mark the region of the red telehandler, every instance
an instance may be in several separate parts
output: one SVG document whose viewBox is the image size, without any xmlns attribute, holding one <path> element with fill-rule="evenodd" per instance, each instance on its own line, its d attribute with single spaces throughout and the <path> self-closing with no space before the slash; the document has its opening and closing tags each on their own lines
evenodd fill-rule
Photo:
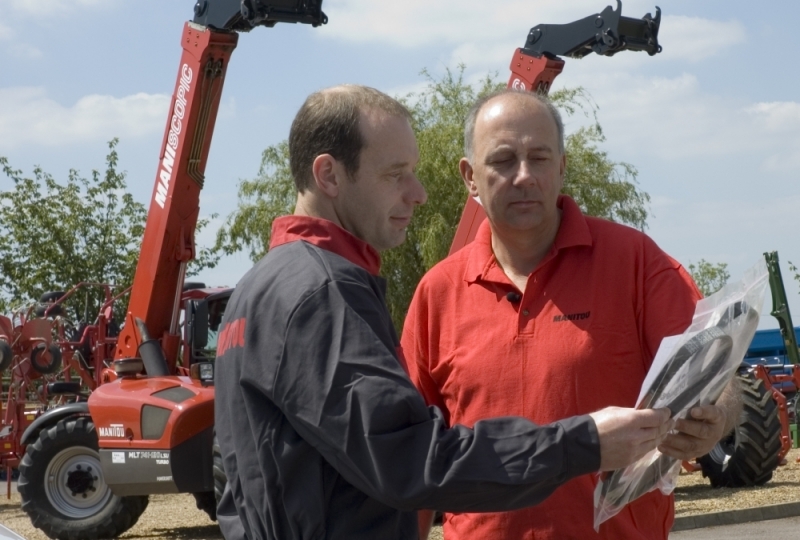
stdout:
<svg viewBox="0 0 800 540">
<path fill-rule="evenodd" d="M 20 441 L 27 449 L 20 465 L 19 489 L 25 509 L 35 525 L 52 538 L 70 539 L 118 536 L 132 526 L 144 510 L 149 493 L 194 493 L 199 506 L 215 517 L 214 491 L 223 488 L 225 479 L 214 452 L 213 359 L 216 331 L 231 290 L 183 290 L 186 265 L 195 255 L 194 235 L 206 162 L 228 62 L 240 32 L 284 22 L 318 25 L 328 22 L 319 0 L 198 0 L 193 21 L 186 23 L 181 40 L 183 51 L 163 143 L 141 251 L 125 320 L 115 345 L 113 361 L 103 372 L 104 384 L 97 386 L 86 401 L 78 401 L 45 411 L 28 426 Z M 620 0 L 616 10 L 609 6 L 599 13 L 566 25 L 540 25 L 531 29 L 524 47 L 514 51 L 509 87 L 546 93 L 565 63 L 558 55 L 580 57 L 593 53 L 609 56 L 625 50 L 641 50 L 653 55 L 661 50 L 657 40 L 661 12 L 638 19 L 622 17 Z M 477 201 L 468 200 L 453 243 L 452 251 L 471 241 L 484 215 Z"/>
<path fill-rule="evenodd" d="M 79 400 L 42 411 L 26 428 L 18 443 L 26 451 L 20 462 L 18 487 L 24 508 L 34 524 L 52 538 L 70 539 L 115 537 L 132 527 L 146 507 L 149 493 L 194 493 L 202 509 L 215 516 L 214 484 L 212 474 L 214 336 L 231 291 L 184 286 L 187 263 L 195 257 L 194 235 L 199 211 L 199 197 L 228 62 L 238 40 L 238 33 L 260 26 L 271 27 L 280 22 L 320 25 L 328 22 L 319 0 L 198 0 L 194 7 L 195 19 L 186 23 L 181 38 L 183 52 L 165 129 L 153 193 L 128 308 L 107 367 L 98 366 L 103 384 L 97 385 L 86 400 Z"/>
</svg>

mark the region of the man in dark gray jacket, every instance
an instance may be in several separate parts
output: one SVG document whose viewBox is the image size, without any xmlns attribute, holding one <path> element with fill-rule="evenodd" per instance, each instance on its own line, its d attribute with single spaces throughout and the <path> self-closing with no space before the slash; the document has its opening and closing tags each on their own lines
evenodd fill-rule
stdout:
<svg viewBox="0 0 800 540">
<path fill-rule="evenodd" d="M 228 304 L 218 346 L 216 377 L 216 427 L 229 484 L 219 508 L 220 524 L 227 539 L 415 539 L 419 536 L 415 509 L 429 508 L 453 511 L 503 511 L 537 504 L 564 482 L 579 475 L 626 466 L 657 445 L 670 426 L 667 412 L 612 408 L 542 426 L 514 417 L 483 420 L 471 428 L 446 425 L 438 408 L 427 407 L 405 372 L 403 355 L 385 303 L 386 281 L 379 276 L 380 251 L 402 244 L 415 207 L 427 200 L 425 191 L 413 172 L 420 157 L 406 108 L 373 88 L 343 85 L 310 95 L 296 116 L 289 137 L 291 167 L 298 193 L 295 214 L 274 221 L 268 254 L 240 281 Z"/>
</svg>

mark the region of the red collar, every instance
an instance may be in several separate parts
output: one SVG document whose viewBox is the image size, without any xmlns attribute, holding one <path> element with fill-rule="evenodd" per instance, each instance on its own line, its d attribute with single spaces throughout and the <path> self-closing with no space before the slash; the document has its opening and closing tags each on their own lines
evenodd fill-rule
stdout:
<svg viewBox="0 0 800 540">
<path fill-rule="evenodd" d="M 286 243 L 302 240 L 323 249 L 334 253 L 363 268 L 371 274 L 378 276 L 381 262 L 379 253 L 370 245 L 334 223 L 320 218 L 305 216 L 290 215 L 277 218 L 273 221 L 270 245 L 270 249 Z"/>
<path fill-rule="evenodd" d="M 557 207 L 562 210 L 561 220 L 557 234 L 550 251 L 539 266 L 556 256 L 559 250 L 576 246 L 592 246 L 591 234 L 586 220 L 577 204 L 571 197 L 561 194 L 557 200 Z M 464 277 L 465 281 L 472 283 L 480 279 L 491 281 L 508 282 L 507 278 L 497 263 L 491 245 L 492 232 L 487 218 L 480 225 L 474 240 L 476 245 L 469 255 L 469 259 Z"/>
</svg>

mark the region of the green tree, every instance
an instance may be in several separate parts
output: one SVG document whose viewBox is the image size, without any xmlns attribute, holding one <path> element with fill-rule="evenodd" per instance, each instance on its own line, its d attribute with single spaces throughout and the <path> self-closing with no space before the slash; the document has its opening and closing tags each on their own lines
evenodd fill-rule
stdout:
<svg viewBox="0 0 800 540">
<path fill-rule="evenodd" d="M 703 295 L 707 297 L 720 289 L 726 284 L 730 277 L 727 267 L 727 263 L 711 263 L 702 258 L 697 264 L 691 263 L 688 265 L 688 269 L 693 279 Z"/>
<path fill-rule="evenodd" d="M 108 143 L 109 148 L 104 174 L 94 169 L 89 179 L 80 176 L 77 170 L 70 170 L 66 184 L 61 184 L 39 167 L 34 168 L 32 178 L 23 176 L 22 171 L 13 169 L 5 156 L 0 158 L 3 173 L 14 183 L 12 189 L 0 192 L 0 314 L 33 303 L 43 292 L 68 289 L 81 282 L 109 283 L 124 286 L 131 282 L 136 263 L 146 215 L 144 205 L 135 201 L 126 190 L 125 173 L 118 171 L 117 138 Z M 81 300 L 91 306 L 89 316 L 93 318 L 99 308 L 100 290 L 93 290 L 88 297 L 80 295 Z M 80 307 L 74 302 L 78 318 L 83 314 L 84 306 Z"/>
<path fill-rule="evenodd" d="M 400 98 L 412 112 L 414 129 L 420 149 L 420 160 L 416 172 L 428 192 L 428 203 L 416 211 L 404 244 L 383 254 L 382 272 L 389 282 L 388 303 L 395 325 L 400 328 L 415 287 L 424 273 L 447 254 L 466 200 L 466 191 L 458 171 L 458 162 L 463 155 L 463 125 L 467 112 L 476 99 L 506 86 L 494 77 L 487 77 L 474 86 L 464 83 L 464 65 L 455 70 L 448 70 L 440 80 L 423 71 L 429 85 L 421 92 Z M 635 166 L 614 162 L 597 146 L 605 140 L 596 117 L 596 107 L 582 87 L 554 91 L 549 97 L 567 116 L 582 112 L 593 121 L 590 126 L 581 128 L 567 137 L 568 167 L 565 176 L 564 192 L 572 196 L 587 214 L 603 217 L 642 229 L 646 226 L 648 195 L 637 188 Z M 264 150 L 258 177 L 240 182 L 238 209 L 228 216 L 218 233 L 215 251 L 228 254 L 247 249 L 252 260 L 256 261 L 266 253 L 269 243 L 271 222 L 275 217 L 293 212 L 295 193 L 288 163 L 288 145 L 284 142 Z"/>
<path fill-rule="evenodd" d="M 800 270 L 792 261 L 788 261 L 789 270 L 793 273 L 793 277 L 800 285 Z"/>
</svg>

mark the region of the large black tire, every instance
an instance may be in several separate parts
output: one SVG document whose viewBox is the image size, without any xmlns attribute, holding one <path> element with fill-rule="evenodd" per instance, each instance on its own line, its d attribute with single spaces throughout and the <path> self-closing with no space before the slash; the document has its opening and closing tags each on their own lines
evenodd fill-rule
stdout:
<svg viewBox="0 0 800 540">
<path fill-rule="evenodd" d="M 718 443 L 710 453 L 698 459 L 704 477 L 708 477 L 713 487 L 744 487 L 762 485 L 771 479 L 773 472 L 779 463 L 778 455 L 781 448 L 781 427 L 778 407 L 771 393 L 760 379 L 756 378 L 752 372 L 746 372 L 738 375 L 742 391 L 744 406 L 741 421 L 732 434 Z"/>
<path fill-rule="evenodd" d="M 214 433 L 212 451 L 213 474 L 214 486 L 214 492 L 216 503 L 218 504 L 226 487 L 227 481 L 223 466 L 223 461 L 218 439 L 215 432 Z"/>
<path fill-rule="evenodd" d="M 40 305 L 36 307 L 34 314 L 38 317 L 43 317 L 47 308 L 51 307 L 50 304 L 54 303 L 61 299 L 66 293 L 63 291 L 53 291 L 42 294 L 39 300 Z M 65 312 L 63 305 L 60 304 L 52 308 L 48 314 L 49 317 L 64 316 Z"/>
<path fill-rule="evenodd" d="M 61 299 L 66 293 L 63 291 L 53 291 L 47 292 L 42 294 L 39 299 L 39 303 L 52 303 L 57 301 Z"/>
<path fill-rule="evenodd" d="M 53 343 L 47 346 L 43 343 L 39 343 L 31 350 L 30 357 L 31 364 L 34 370 L 41 374 L 52 374 L 58 372 L 62 366 L 62 354 L 61 350 L 57 344 Z M 46 350 L 48 354 L 44 354 Z"/>
<path fill-rule="evenodd" d="M 217 504 L 214 491 L 209 491 L 205 492 L 193 493 L 196 503 L 197 508 L 207 514 L 212 521 L 217 521 L 217 516 L 216 512 Z"/>
<path fill-rule="evenodd" d="M 214 431 L 212 450 L 212 469 L 214 484 L 214 491 L 198 493 L 193 494 L 198 509 L 206 512 L 212 521 L 217 521 L 217 506 L 226 486 L 227 480 L 224 472 L 221 452 L 218 440 Z"/>
<path fill-rule="evenodd" d="M 29 516 L 34 526 L 42 530 L 48 537 L 63 540 L 77 540 L 107 538 L 115 538 L 132 527 L 147 507 L 148 496 L 119 497 L 113 494 L 104 481 L 99 458 L 97 437 L 94 425 L 89 417 L 72 417 L 60 421 L 53 426 L 42 430 L 36 441 L 28 446 L 19 468 L 20 473 L 18 488 L 22 501 L 22 508 Z"/>
</svg>

